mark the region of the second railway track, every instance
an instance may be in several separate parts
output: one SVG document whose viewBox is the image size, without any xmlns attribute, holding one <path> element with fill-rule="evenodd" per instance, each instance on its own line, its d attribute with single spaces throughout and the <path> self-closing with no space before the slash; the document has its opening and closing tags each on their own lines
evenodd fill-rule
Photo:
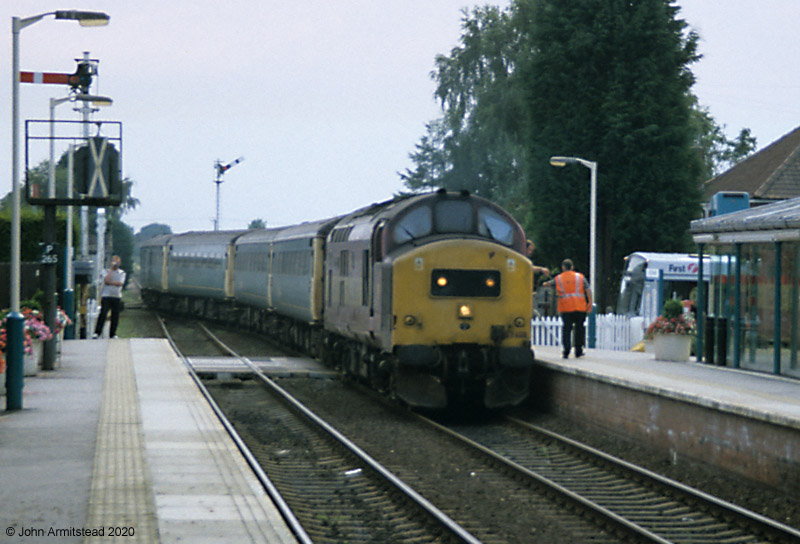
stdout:
<svg viewBox="0 0 800 544">
<path fill-rule="evenodd" d="M 666 478 L 544 429 L 514 418 L 505 418 L 499 422 L 491 424 L 445 426 L 429 421 L 433 425 L 465 444 L 480 450 L 509 469 L 528 478 L 535 484 L 574 503 L 575 508 L 589 511 L 599 522 L 627 532 L 637 540 L 662 543 L 718 543 L 733 544 L 759 542 L 800 542 L 800 531 Z"/>
</svg>

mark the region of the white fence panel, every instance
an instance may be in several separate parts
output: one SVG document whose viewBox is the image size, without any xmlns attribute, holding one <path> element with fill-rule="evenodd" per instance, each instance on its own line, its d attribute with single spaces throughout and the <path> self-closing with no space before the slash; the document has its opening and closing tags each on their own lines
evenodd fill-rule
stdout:
<svg viewBox="0 0 800 544">
<path fill-rule="evenodd" d="M 532 320 L 531 336 L 533 345 L 544 346 L 561 346 L 562 322 L 561 317 L 539 317 Z"/>
<path fill-rule="evenodd" d="M 631 335 L 630 321 L 628 317 L 614 314 L 597 315 L 597 347 L 601 349 L 621 351 L 629 351 L 633 346 Z"/>
<path fill-rule="evenodd" d="M 638 339 L 633 338 L 631 325 L 629 317 L 610 314 L 597 315 L 596 324 L 596 348 L 609 350 L 626 351 L 630 350 Z M 562 322 L 561 317 L 540 317 L 532 320 L 531 325 L 532 344 L 540 346 L 561 346 Z M 587 322 L 586 332 L 588 336 L 588 323 Z M 583 344 L 588 346 L 588 340 Z"/>
</svg>

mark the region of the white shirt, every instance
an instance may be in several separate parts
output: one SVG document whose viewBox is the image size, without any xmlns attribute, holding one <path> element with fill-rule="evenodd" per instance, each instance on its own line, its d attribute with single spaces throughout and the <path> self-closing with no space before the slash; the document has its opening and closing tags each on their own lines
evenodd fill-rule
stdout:
<svg viewBox="0 0 800 544">
<path fill-rule="evenodd" d="M 104 271 L 101 277 L 102 286 L 101 293 L 101 297 L 108 297 L 121 298 L 122 286 L 125 282 L 126 274 L 122 269 L 119 268 L 115 270 L 108 269 Z M 120 282 L 122 285 L 110 285 L 106 283 L 106 278 L 110 273 L 109 281 Z"/>
</svg>

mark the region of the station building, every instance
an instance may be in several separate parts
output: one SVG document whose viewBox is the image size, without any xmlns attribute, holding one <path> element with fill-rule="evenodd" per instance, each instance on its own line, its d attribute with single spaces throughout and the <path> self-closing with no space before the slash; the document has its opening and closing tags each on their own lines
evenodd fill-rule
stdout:
<svg viewBox="0 0 800 544">
<path fill-rule="evenodd" d="M 708 311 L 697 324 L 705 330 L 698 337 L 698 353 L 708 362 L 796 377 L 800 377 L 798 347 L 800 343 L 800 126 L 727 171 L 705 183 L 704 190 L 711 217 L 691 222 L 691 233 L 701 254 L 711 256 L 711 286 L 705 294 Z M 721 209 L 714 215 L 714 198 L 723 193 L 743 195 L 748 202 L 744 209 L 731 213 Z"/>
<path fill-rule="evenodd" d="M 704 330 L 698 336 L 698 352 L 708 362 L 796 377 L 800 377 L 800 366 L 798 362 L 800 343 L 800 197 L 691 222 L 691 232 L 701 255 L 711 255 L 711 285 L 706 295 L 709 304 L 698 304 L 698 326 Z M 703 310 L 704 306 L 708 308 L 708 315 Z"/>
</svg>

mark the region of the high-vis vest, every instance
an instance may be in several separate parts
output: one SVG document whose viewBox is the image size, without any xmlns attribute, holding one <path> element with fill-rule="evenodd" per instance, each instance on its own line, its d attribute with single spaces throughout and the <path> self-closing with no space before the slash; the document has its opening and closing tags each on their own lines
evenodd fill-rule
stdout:
<svg viewBox="0 0 800 544">
<path fill-rule="evenodd" d="M 574 271 L 566 271 L 555 277 L 558 299 L 558 313 L 577 312 L 587 312 L 587 303 L 584 285 L 584 276 Z"/>
</svg>

